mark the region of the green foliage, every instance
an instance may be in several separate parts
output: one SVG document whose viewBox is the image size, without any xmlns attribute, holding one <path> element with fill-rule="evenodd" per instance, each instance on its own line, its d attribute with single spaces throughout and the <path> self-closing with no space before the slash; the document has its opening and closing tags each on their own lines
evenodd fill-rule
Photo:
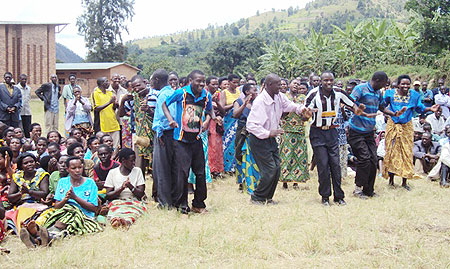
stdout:
<svg viewBox="0 0 450 269">
<path fill-rule="evenodd" d="M 248 72 L 256 70 L 258 67 L 258 57 L 263 54 L 263 43 L 261 39 L 255 36 L 249 36 L 232 39 L 229 39 L 217 42 L 206 56 L 206 61 L 211 68 L 211 71 L 215 74 L 227 74 L 235 72 Z"/>
<path fill-rule="evenodd" d="M 349 23 L 343 28 L 335 26 L 332 34 L 326 34 L 312 30 L 310 36 L 304 39 L 294 39 L 265 47 L 265 53 L 261 58 L 261 64 L 260 73 L 275 72 L 288 78 L 311 72 L 319 73 L 326 70 L 333 70 L 340 77 L 356 74 L 360 70 L 373 66 L 378 66 L 384 64 L 415 64 L 420 63 L 415 45 L 419 35 L 413 30 L 414 23 L 404 28 L 392 21 L 384 20 L 366 20 L 355 26 Z"/>
<path fill-rule="evenodd" d="M 121 31 L 128 31 L 125 22 L 129 19 L 131 19 L 134 14 L 133 8 L 134 0 L 82 0 L 84 12 L 81 16 L 77 18 L 77 25 L 79 34 L 84 35 L 86 44 L 88 51 L 87 61 L 96 62 L 100 62 L 123 61 L 125 59 L 127 48 L 122 44 Z"/>
<path fill-rule="evenodd" d="M 406 10 L 412 10 L 419 14 L 422 19 L 416 30 L 420 31 L 421 38 L 420 47 L 423 52 L 438 53 L 442 50 L 446 50 L 450 49 L 450 1 L 444 0 L 408 0 L 405 6 Z"/>
</svg>

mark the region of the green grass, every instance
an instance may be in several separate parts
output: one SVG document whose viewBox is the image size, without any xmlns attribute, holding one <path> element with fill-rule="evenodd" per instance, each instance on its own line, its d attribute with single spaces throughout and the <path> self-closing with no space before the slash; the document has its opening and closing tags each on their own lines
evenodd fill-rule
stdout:
<svg viewBox="0 0 450 269">
<path fill-rule="evenodd" d="M 151 206 L 148 215 L 141 218 L 127 231 L 117 231 L 108 226 L 104 232 L 92 235 L 68 238 L 56 243 L 51 247 L 31 251 L 26 248 L 16 236 L 11 236 L 1 245 L 13 251 L 10 255 L 0 257 L 0 268 L 86 268 L 178 268 L 182 267 L 211 268 L 382 268 L 448 268 L 450 264 L 448 251 L 450 247 L 450 219 L 447 214 L 450 201 L 450 190 L 439 188 L 438 184 L 423 180 L 411 181 L 412 191 L 408 192 L 400 188 L 390 189 L 385 180 L 377 180 L 376 187 L 379 197 L 367 200 L 362 200 L 352 197 L 353 178 L 347 178 L 343 184 L 348 205 L 344 207 L 333 205 L 327 209 L 319 203 L 316 174 L 311 181 L 300 185 L 301 190 L 282 190 L 280 184 L 274 198 L 281 203 L 275 206 L 261 206 L 250 204 L 248 195 L 239 193 L 232 177 L 209 184 L 207 204 L 210 213 L 206 215 L 192 215 L 188 218 L 183 218 L 175 211 L 163 211 Z M 151 188 L 151 181 L 147 181 L 147 193 Z"/>
<path fill-rule="evenodd" d="M 47 133 L 45 129 L 44 106 L 43 101 L 37 98 L 30 100 L 30 104 L 32 113 L 32 120 L 33 124 L 35 122 L 39 123 L 42 127 L 42 136 L 46 136 Z M 64 124 L 65 120 L 64 113 L 65 110 L 63 100 L 61 97 L 59 104 L 60 102 L 59 111 L 59 120 L 58 124 L 59 126 L 58 130 L 62 136 L 65 136 L 65 129 Z"/>
</svg>

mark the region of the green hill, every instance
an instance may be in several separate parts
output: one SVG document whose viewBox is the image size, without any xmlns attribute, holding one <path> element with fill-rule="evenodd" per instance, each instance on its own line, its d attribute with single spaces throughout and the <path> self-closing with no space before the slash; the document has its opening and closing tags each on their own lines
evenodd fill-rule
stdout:
<svg viewBox="0 0 450 269">
<path fill-rule="evenodd" d="M 303 35 L 308 34 L 311 27 L 317 31 L 322 29 L 324 33 L 329 33 L 332 29 L 332 24 L 343 26 L 347 20 L 355 23 L 365 18 L 391 18 L 402 21 L 407 18 L 402 10 L 406 0 L 317 0 L 307 4 L 305 8 L 301 9 L 290 7 L 283 10 L 273 10 L 255 15 L 224 26 L 210 26 L 206 28 L 159 36 L 149 37 L 131 41 L 131 44 L 138 45 L 141 49 L 158 47 L 163 44 L 173 44 L 185 41 L 213 39 L 220 37 L 229 37 L 273 30 L 294 35 Z"/>
<path fill-rule="evenodd" d="M 82 58 L 74 52 L 65 46 L 59 43 L 56 43 L 56 58 L 58 62 L 69 63 L 79 63 L 83 62 L 83 58 Z"/>
<path fill-rule="evenodd" d="M 262 13 L 258 12 L 253 16 L 241 19 L 233 23 L 220 26 L 211 25 L 205 28 L 160 36 L 149 37 L 127 42 L 128 54 L 127 61 L 141 68 L 144 75 L 150 75 L 152 71 L 158 68 L 164 68 L 168 70 L 174 70 L 184 75 L 195 68 L 211 73 L 218 73 L 219 70 L 211 66 L 212 51 L 223 41 L 230 40 L 243 43 L 249 38 L 253 38 L 256 44 L 269 45 L 296 37 L 303 38 L 308 37 L 312 30 L 326 34 L 334 32 L 333 24 L 345 30 L 347 22 L 354 25 L 368 18 L 391 19 L 400 22 L 406 22 L 410 14 L 403 9 L 406 0 L 316 0 L 309 3 L 302 9 L 292 7 L 282 10 L 274 10 Z M 256 55 L 252 55 L 254 59 L 250 59 L 251 65 L 244 58 L 235 72 L 243 72 L 256 71 L 257 59 L 262 51 Z"/>
</svg>

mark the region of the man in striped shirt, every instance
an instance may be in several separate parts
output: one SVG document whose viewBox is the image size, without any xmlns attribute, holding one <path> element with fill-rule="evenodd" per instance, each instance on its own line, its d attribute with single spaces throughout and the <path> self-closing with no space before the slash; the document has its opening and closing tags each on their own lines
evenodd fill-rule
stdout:
<svg viewBox="0 0 450 269">
<path fill-rule="evenodd" d="M 374 186 L 377 169 L 377 149 L 374 136 L 376 121 L 375 117 L 378 110 L 382 111 L 389 116 L 395 116 L 397 115 L 386 107 L 380 89 L 386 86 L 388 81 L 388 77 L 385 72 L 380 71 L 374 73 L 370 81 L 359 85 L 354 88 L 351 95 L 357 105 L 365 104 L 365 115 L 355 115 L 350 121 L 348 141 L 357 160 L 355 182 L 355 188 L 354 195 L 363 199 L 374 196 Z M 398 110 L 398 116 L 404 112 Z"/>
<path fill-rule="evenodd" d="M 314 111 L 313 116 L 313 121 L 311 125 L 310 136 L 310 140 L 314 153 L 314 159 L 317 165 L 319 181 L 319 193 L 322 197 L 322 204 L 329 207 L 329 198 L 331 195 L 331 181 L 332 181 L 334 196 L 334 201 L 340 205 L 346 205 L 344 198 L 344 193 L 341 187 L 341 172 L 339 158 L 338 135 L 336 128 L 335 122 L 337 115 L 341 103 L 353 108 L 356 114 L 362 114 L 361 109 L 355 105 L 353 101 L 341 90 L 333 88 L 334 82 L 334 75 L 328 71 L 321 74 L 321 85 L 311 90 L 306 97 L 306 106 Z"/>
</svg>

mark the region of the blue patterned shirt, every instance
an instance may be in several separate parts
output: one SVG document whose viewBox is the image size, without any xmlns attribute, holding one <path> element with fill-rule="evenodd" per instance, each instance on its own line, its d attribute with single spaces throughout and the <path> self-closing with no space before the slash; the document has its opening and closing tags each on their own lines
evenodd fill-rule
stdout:
<svg viewBox="0 0 450 269">
<path fill-rule="evenodd" d="M 355 87 L 351 95 L 357 105 L 364 104 L 366 107 L 365 112 L 369 114 L 377 113 L 378 110 L 384 110 L 385 104 L 382 94 L 380 90 L 375 91 L 371 86 L 369 82 L 362 84 Z M 375 127 L 376 123 L 375 118 L 368 117 L 361 115 L 354 115 L 350 121 L 350 128 L 355 131 L 361 133 L 368 133 L 373 131 Z"/>
<path fill-rule="evenodd" d="M 426 108 L 422 103 L 420 99 L 420 94 L 414 90 L 410 89 L 408 95 L 404 96 L 399 95 L 395 89 L 388 89 L 385 93 L 384 99 L 387 105 L 389 105 L 391 111 L 395 113 L 401 109 L 406 106 L 407 110 L 399 117 L 391 117 L 394 123 L 399 124 L 405 124 L 412 120 L 414 113 L 423 113 Z"/>
</svg>

